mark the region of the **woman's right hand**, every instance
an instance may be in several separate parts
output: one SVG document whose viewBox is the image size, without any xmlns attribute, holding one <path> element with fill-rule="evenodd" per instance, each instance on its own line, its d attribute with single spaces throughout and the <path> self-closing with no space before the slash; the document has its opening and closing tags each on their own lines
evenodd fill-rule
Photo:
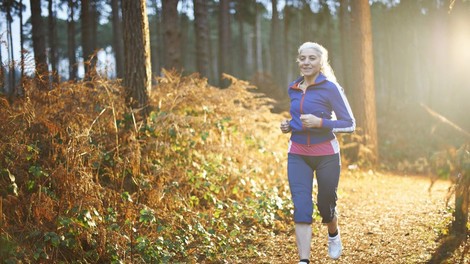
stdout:
<svg viewBox="0 0 470 264">
<path fill-rule="evenodd" d="M 283 120 L 282 122 L 281 120 L 280 128 L 282 132 L 283 133 L 289 133 L 291 130 L 290 123 L 289 125 L 289 120 Z"/>
</svg>

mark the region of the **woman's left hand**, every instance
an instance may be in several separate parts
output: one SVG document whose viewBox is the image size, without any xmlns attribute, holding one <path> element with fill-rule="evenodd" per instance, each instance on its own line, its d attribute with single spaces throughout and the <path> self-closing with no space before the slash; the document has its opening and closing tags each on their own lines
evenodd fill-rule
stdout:
<svg viewBox="0 0 470 264">
<path fill-rule="evenodd" d="M 317 128 L 322 126 L 322 119 L 312 114 L 303 114 L 300 116 L 300 120 L 302 121 L 303 126 L 310 128 Z"/>
<path fill-rule="evenodd" d="M 291 128 L 288 120 L 283 120 L 281 123 L 280 128 L 282 132 L 283 133 L 287 133 L 291 131 Z"/>
</svg>

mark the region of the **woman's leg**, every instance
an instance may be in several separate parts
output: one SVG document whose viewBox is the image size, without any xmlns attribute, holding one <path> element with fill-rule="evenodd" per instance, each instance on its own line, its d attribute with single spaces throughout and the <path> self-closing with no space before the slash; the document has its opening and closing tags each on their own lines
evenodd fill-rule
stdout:
<svg viewBox="0 0 470 264">
<path fill-rule="evenodd" d="M 340 171 L 340 160 L 339 153 L 335 155 L 322 157 L 321 161 L 317 168 L 316 173 L 318 184 L 318 196 L 317 198 L 319 211 L 322 217 L 322 223 L 326 224 L 328 228 L 328 253 L 331 258 L 336 259 L 341 256 L 342 246 L 338 225 L 338 219 L 336 211 L 337 189 L 339 181 Z"/>
<path fill-rule="evenodd" d="M 313 220 L 312 216 L 313 212 L 312 190 L 313 178 L 313 171 L 309 165 L 305 162 L 302 156 L 293 154 L 288 154 L 288 180 L 294 206 L 294 223 L 307 223 L 311 224 Z"/>
<path fill-rule="evenodd" d="M 328 229 L 328 233 L 331 234 L 335 234 L 338 230 L 338 217 L 336 214 L 333 219 L 328 223 L 326 223 Z"/>
<path fill-rule="evenodd" d="M 311 242 L 312 236 L 312 229 L 311 224 L 305 223 L 295 223 L 295 230 L 297 246 L 300 259 L 309 259 L 310 257 Z"/>
<path fill-rule="evenodd" d="M 317 202 L 317 206 L 320 212 L 322 219 L 322 223 L 328 224 L 330 230 L 334 232 L 336 228 L 337 224 L 336 212 L 337 190 L 339 181 L 340 171 L 340 161 L 339 154 L 334 154 L 336 155 L 324 156 L 321 160 L 316 169 L 316 174 L 318 186 Z"/>
<path fill-rule="evenodd" d="M 310 255 L 311 240 L 312 234 L 312 228 L 311 228 L 313 209 L 312 195 L 313 171 L 300 155 L 290 154 L 288 156 L 288 179 L 294 205 L 294 216 L 296 240 L 300 259 L 309 259 Z"/>
</svg>

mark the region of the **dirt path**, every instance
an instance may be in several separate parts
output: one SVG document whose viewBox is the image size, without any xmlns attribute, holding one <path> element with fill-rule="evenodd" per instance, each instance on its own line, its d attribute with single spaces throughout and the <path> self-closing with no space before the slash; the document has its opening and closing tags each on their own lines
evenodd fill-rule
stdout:
<svg viewBox="0 0 470 264">
<path fill-rule="evenodd" d="M 311 260 L 316 263 L 427 263 L 432 257 L 439 245 L 438 240 L 440 234 L 445 231 L 445 226 L 449 221 L 450 214 L 445 207 L 445 199 L 449 182 L 439 181 L 433 186 L 431 194 L 428 191 L 430 179 L 416 176 L 393 176 L 367 173 L 362 175 L 343 175 L 340 181 L 338 206 L 340 211 L 340 222 L 344 249 L 342 257 L 337 261 L 330 260 L 327 256 L 326 237 L 326 228 L 317 222 L 313 224 L 312 255 Z M 266 257 L 260 263 L 297 263 L 298 261 L 293 232 L 286 234 L 280 234 L 271 242 L 266 250 Z M 467 259 L 459 263 L 469 263 Z"/>
</svg>

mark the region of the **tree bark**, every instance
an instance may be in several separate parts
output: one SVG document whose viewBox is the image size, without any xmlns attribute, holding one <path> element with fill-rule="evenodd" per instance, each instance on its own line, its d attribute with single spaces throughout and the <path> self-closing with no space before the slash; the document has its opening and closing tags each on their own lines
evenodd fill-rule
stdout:
<svg viewBox="0 0 470 264">
<path fill-rule="evenodd" d="M 162 12 L 158 5 L 158 0 L 152 0 L 152 4 L 155 9 L 155 22 L 153 26 L 155 33 L 153 35 L 157 37 L 151 38 L 151 39 L 152 71 L 154 75 L 160 75 L 162 68 L 164 64 L 164 57 L 163 48 L 164 46 L 162 37 Z"/>
<path fill-rule="evenodd" d="M 289 36 L 290 38 L 290 27 L 292 20 L 291 13 L 289 12 L 291 9 L 291 1 L 287 0 L 286 0 L 286 4 L 283 11 L 283 24 L 284 28 L 283 35 L 283 48 L 284 52 L 282 60 L 284 62 L 285 66 L 284 70 L 285 74 L 286 75 L 284 80 L 285 82 L 283 87 L 287 87 L 287 82 L 293 79 L 294 77 L 291 70 L 289 70 L 293 68 L 292 58 L 289 57 L 290 53 Z M 287 95 L 287 90 L 285 89 L 284 91 Z"/>
<path fill-rule="evenodd" d="M 111 0 L 112 12 L 113 34 L 113 48 L 115 56 L 116 74 L 116 78 L 122 78 L 124 74 L 124 56 L 123 43 L 122 28 L 120 10 L 120 0 Z"/>
<path fill-rule="evenodd" d="M 49 56 L 50 56 L 49 60 L 51 67 L 52 80 L 53 84 L 57 84 L 59 80 L 57 65 L 58 64 L 57 59 L 57 55 L 56 34 L 56 29 L 55 15 L 53 9 L 53 0 L 48 0 L 48 12 L 49 14 L 48 19 L 49 51 Z"/>
<path fill-rule="evenodd" d="M 92 0 L 81 0 L 81 18 L 82 30 L 81 28 L 82 36 L 82 42 L 83 58 L 85 65 L 85 79 L 88 80 L 92 78 L 92 77 L 96 75 L 96 56 L 94 55 L 93 36 L 93 25 L 94 17 L 93 6 L 91 2 Z"/>
<path fill-rule="evenodd" d="M 209 77 L 209 49 L 208 51 L 209 43 L 209 33 L 208 18 L 207 1 L 203 0 L 193 0 L 194 8 L 195 21 L 196 45 L 196 63 L 197 69 L 201 76 L 205 77 Z"/>
<path fill-rule="evenodd" d="M 261 16 L 259 13 L 259 9 L 258 4 L 256 4 L 255 13 L 255 20 L 254 35 L 255 49 L 254 47 L 255 55 L 255 72 L 257 73 L 262 72 L 264 71 L 263 60 L 261 34 Z"/>
<path fill-rule="evenodd" d="M 15 78 L 16 80 L 15 72 L 15 68 L 14 47 L 13 38 L 12 25 L 13 19 L 12 14 L 14 7 L 14 2 L 9 5 L 7 3 L 7 9 L 6 13 L 7 19 L 7 26 L 8 30 L 7 35 L 8 39 L 9 55 L 9 82 L 8 80 L 9 85 L 9 89 L 7 93 L 9 98 L 13 97 L 15 88 Z"/>
<path fill-rule="evenodd" d="M 282 60 L 284 52 L 282 41 L 282 31 L 280 25 L 279 13 L 277 9 L 278 0 L 272 0 L 272 10 L 271 29 L 270 36 L 271 42 L 269 46 L 270 47 L 271 69 L 271 75 L 273 80 L 277 86 L 278 91 L 273 91 L 277 94 L 281 94 L 285 87 L 284 75 L 285 77 L 283 65 L 284 65 Z"/>
<path fill-rule="evenodd" d="M 181 58 L 180 56 L 181 64 L 181 71 L 185 71 L 188 67 L 188 62 L 192 56 L 191 52 L 190 52 L 192 47 L 189 47 L 188 43 L 189 39 L 189 35 L 190 27 L 189 17 L 184 13 L 183 13 L 179 15 L 180 35 L 180 50 Z"/>
<path fill-rule="evenodd" d="M 459 235 L 463 235 L 467 234 L 468 230 L 467 226 L 468 224 L 470 204 L 470 144 L 465 144 L 457 150 L 456 161 L 456 167 L 458 175 L 457 180 L 455 186 L 455 205 L 454 220 L 452 225 L 452 229 L 455 234 Z"/>
<path fill-rule="evenodd" d="M 151 88 L 151 66 L 150 43 L 148 21 L 146 7 L 146 0 L 123 0 L 122 3 L 123 27 L 124 45 L 125 71 L 124 78 L 124 84 L 126 91 L 126 100 L 128 105 L 132 108 L 141 110 L 140 116 L 144 118 L 148 113 L 148 94 Z"/>
<path fill-rule="evenodd" d="M 355 98 L 355 94 L 352 90 L 352 86 L 349 85 L 353 83 L 351 79 L 352 78 L 350 69 L 352 68 L 351 55 L 350 45 L 351 41 L 351 19 L 349 9 L 349 0 L 340 0 L 340 8 L 339 15 L 340 25 L 341 47 L 341 56 L 342 60 L 341 69 L 341 76 L 338 76 L 343 86 L 347 95 L 351 102 L 353 109 L 357 109 L 354 104 L 356 100 Z"/>
<path fill-rule="evenodd" d="M 74 15 L 75 7 L 75 0 L 68 0 L 68 4 L 69 14 L 67 22 L 67 49 L 69 64 L 69 80 L 71 80 L 75 81 L 77 77 L 78 73 L 78 69 L 75 51 L 76 51 L 76 44 L 75 35 L 76 35 Z"/>
<path fill-rule="evenodd" d="M 230 18 L 229 0 L 220 0 L 219 5 L 219 63 L 218 67 L 219 77 L 219 84 L 221 88 L 228 86 L 228 81 L 222 78 L 222 73 L 231 73 L 230 69 L 231 55 L 231 41 Z"/>
<path fill-rule="evenodd" d="M 178 20 L 179 15 L 178 14 L 177 7 L 179 0 L 162 0 L 162 9 L 164 37 L 164 50 L 166 50 L 164 63 L 164 67 L 169 70 L 172 69 L 179 71 L 181 70 L 181 57 L 180 40 L 181 36 Z"/>
<path fill-rule="evenodd" d="M 19 14 L 20 22 L 20 74 L 20 85 L 16 86 L 15 87 L 14 94 L 15 98 L 16 96 L 20 96 L 20 97 L 24 96 L 24 87 L 23 83 L 24 79 L 25 71 L 24 40 L 23 16 L 23 12 L 22 12 L 24 4 L 23 5 L 23 0 L 20 0 L 19 4 L 20 10 Z"/>
<path fill-rule="evenodd" d="M 47 58 L 45 41 L 45 37 L 42 24 L 41 9 L 41 2 L 36 0 L 30 0 L 31 14 L 32 35 L 34 55 L 35 61 L 35 77 L 37 88 L 41 90 L 46 90 L 49 88 L 48 79 L 49 79 L 48 72 Z"/>
<path fill-rule="evenodd" d="M 3 59 L 1 53 L 2 55 L 2 49 L 3 45 L 0 45 L 0 92 L 4 93 L 5 92 L 4 87 L 5 81 L 4 83 L 5 77 L 5 71 L 3 63 Z"/>
<path fill-rule="evenodd" d="M 24 46 L 24 37 L 23 18 L 23 14 L 22 10 L 19 12 L 20 24 L 20 49 L 21 57 L 20 61 L 21 65 L 21 74 L 20 78 L 23 80 L 25 72 L 25 65 Z M 20 90 L 17 92 L 21 95 L 23 95 L 23 87 L 22 84 Z M 20 0 L 20 8 L 22 9 L 23 5 L 23 0 Z"/>
<path fill-rule="evenodd" d="M 238 44 L 239 48 L 238 50 L 239 54 L 235 56 L 238 58 L 237 62 L 238 74 L 239 78 L 243 79 L 247 78 L 246 74 L 247 72 L 247 68 L 246 51 L 245 26 L 245 22 L 242 18 L 242 16 L 239 16 L 238 23 L 239 39 Z"/>
<path fill-rule="evenodd" d="M 376 106 L 374 80 L 374 72 L 373 59 L 371 21 L 370 7 L 368 0 L 353 0 L 351 4 L 352 28 L 355 29 L 351 52 L 354 54 L 354 61 L 357 65 L 352 68 L 354 83 L 354 90 L 357 95 L 357 99 L 362 101 L 356 101 L 354 105 L 357 106 L 362 105 L 354 110 L 357 118 L 358 127 L 363 128 L 363 143 L 369 150 L 367 160 L 370 160 L 371 165 L 375 165 L 378 160 L 378 146 L 377 131 Z"/>
</svg>

